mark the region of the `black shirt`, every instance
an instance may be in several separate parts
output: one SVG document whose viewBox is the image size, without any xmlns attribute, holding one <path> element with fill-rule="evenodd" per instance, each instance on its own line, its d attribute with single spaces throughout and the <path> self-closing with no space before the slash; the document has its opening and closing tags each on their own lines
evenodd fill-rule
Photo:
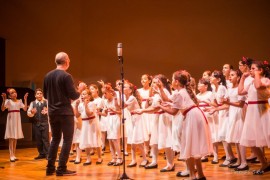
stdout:
<svg viewBox="0 0 270 180">
<path fill-rule="evenodd" d="M 76 91 L 73 80 L 72 76 L 70 74 L 63 70 L 56 69 L 51 71 L 45 76 L 43 87 L 44 92 L 44 96 L 48 101 L 48 114 L 51 115 L 74 115 L 73 110 L 71 104 L 71 100 L 75 100 L 79 98 L 80 94 L 80 93 Z"/>
</svg>

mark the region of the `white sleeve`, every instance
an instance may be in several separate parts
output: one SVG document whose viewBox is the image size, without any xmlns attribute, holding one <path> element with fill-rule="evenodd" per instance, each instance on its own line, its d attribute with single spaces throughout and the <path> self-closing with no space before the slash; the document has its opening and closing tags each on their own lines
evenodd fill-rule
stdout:
<svg viewBox="0 0 270 180">
<path fill-rule="evenodd" d="M 33 108 L 33 102 L 31 102 L 29 107 L 27 111 L 27 115 L 30 117 L 33 117 L 35 115 L 31 113 L 31 111 Z"/>
</svg>

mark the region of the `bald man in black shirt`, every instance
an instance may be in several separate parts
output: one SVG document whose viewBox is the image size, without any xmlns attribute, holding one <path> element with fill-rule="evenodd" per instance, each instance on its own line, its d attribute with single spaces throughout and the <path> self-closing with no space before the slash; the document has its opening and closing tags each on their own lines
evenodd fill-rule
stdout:
<svg viewBox="0 0 270 180">
<path fill-rule="evenodd" d="M 47 169 L 46 170 L 46 175 L 53 175 L 55 172 L 55 163 L 58 149 L 62 134 L 63 134 L 63 144 L 59 158 L 59 162 L 56 172 L 56 176 L 75 175 L 76 171 L 67 170 L 67 163 L 72 143 L 73 134 L 74 130 L 74 115 L 73 110 L 71 104 L 71 100 L 75 100 L 79 98 L 80 94 L 75 88 L 72 76 L 65 71 L 69 68 L 70 60 L 67 54 L 63 52 L 56 53 L 55 61 L 57 68 L 46 74 L 44 81 L 44 96 L 48 101 L 48 113 L 49 115 L 52 133 L 52 141 L 49 149 Z"/>
</svg>

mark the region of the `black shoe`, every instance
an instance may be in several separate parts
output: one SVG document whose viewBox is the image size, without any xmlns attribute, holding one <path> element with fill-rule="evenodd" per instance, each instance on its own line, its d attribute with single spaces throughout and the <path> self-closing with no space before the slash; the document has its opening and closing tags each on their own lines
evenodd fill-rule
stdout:
<svg viewBox="0 0 270 180">
<path fill-rule="evenodd" d="M 240 166 L 239 164 L 235 165 L 234 164 L 230 164 L 229 166 L 228 164 L 228 168 L 236 168 Z"/>
<path fill-rule="evenodd" d="M 90 154 L 90 155 L 94 155 L 95 153 L 93 150 Z"/>
<path fill-rule="evenodd" d="M 269 172 L 270 170 L 270 165 L 268 166 L 263 170 L 259 169 L 261 170 L 253 171 L 253 175 L 262 175 L 266 172 Z"/>
<path fill-rule="evenodd" d="M 196 179 L 199 180 L 206 180 L 206 179 L 205 175 L 204 177 L 198 178 Z"/>
<path fill-rule="evenodd" d="M 225 160 L 226 158 L 225 154 L 224 156 L 221 157 L 222 160 Z"/>
<path fill-rule="evenodd" d="M 114 162 L 112 162 L 112 161 L 107 164 L 108 166 L 112 166 L 116 163 Z"/>
<path fill-rule="evenodd" d="M 83 166 L 86 166 L 91 165 L 91 162 L 87 162 L 83 163 Z"/>
<path fill-rule="evenodd" d="M 73 162 L 74 164 L 75 160 L 76 159 L 71 159 L 73 160 L 69 160 L 69 162 Z"/>
<path fill-rule="evenodd" d="M 202 161 L 200 162 L 208 162 L 208 158 L 204 158 L 200 160 Z"/>
<path fill-rule="evenodd" d="M 15 161 L 19 161 L 19 159 L 15 158 Z"/>
<path fill-rule="evenodd" d="M 261 162 L 256 158 L 255 160 L 251 161 L 250 162 L 250 163 L 255 164 L 257 164 Z"/>
<path fill-rule="evenodd" d="M 150 166 L 151 165 L 147 165 L 143 168 L 147 169 L 151 169 L 158 168 L 158 164 L 154 165 Z"/>
<path fill-rule="evenodd" d="M 13 159 L 10 159 L 10 162 L 15 162 L 17 160 Z"/>
<path fill-rule="evenodd" d="M 256 160 L 258 158 L 256 157 L 252 157 L 254 158 L 246 159 L 247 162 L 251 162 Z"/>
<path fill-rule="evenodd" d="M 179 177 L 189 177 L 190 175 L 191 174 L 182 175 L 182 172 L 180 171 L 178 172 L 177 172 L 176 176 Z"/>
<path fill-rule="evenodd" d="M 63 171 L 64 170 L 56 170 L 56 176 L 69 176 L 76 175 L 76 171 L 67 170 Z"/>
<path fill-rule="evenodd" d="M 113 166 L 120 166 L 124 163 L 123 162 L 122 160 L 119 164 L 119 162 L 115 162 Z"/>
<path fill-rule="evenodd" d="M 237 171 L 242 171 L 249 170 L 249 166 L 247 164 L 244 168 L 240 168 L 238 167 L 233 170 Z"/>
<path fill-rule="evenodd" d="M 219 162 L 220 161 L 216 161 L 212 160 L 211 163 L 212 164 L 218 164 Z"/>
<path fill-rule="evenodd" d="M 170 172 L 175 170 L 175 165 L 172 165 L 174 166 L 170 169 L 161 169 L 160 172 Z"/>
<path fill-rule="evenodd" d="M 228 167 L 229 163 L 228 165 L 222 163 L 222 164 L 219 165 L 219 167 Z"/>
<path fill-rule="evenodd" d="M 148 159 L 145 164 L 140 164 L 139 167 L 144 167 L 149 163 Z"/>
<path fill-rule="evenodd" d="M 237 162 L 237 158 L 233 158 L 235 159 L 229 160 L 230 164 L 236 163 Z"/>
<path fill-rule="evenodd" d="M 137 165 L 137 163 L 133 163 L 135 164 L 130 164 L 126 166 L 128 167 L 136 167 Z"/>
<path fill-rule="evenodd" d="M 46 176 L 50 176 L 54 174 L 56 172 L 55 168 L 47 168 L 46 171 Z"/>
<path fill-rule="evenodd" d="M 42 159 L 46 159 L 46 156 L 40 155 L 34 158 L 36 160 Z"/>
<path fill-rule="evenodd" d="M 96 164 L 97 165 L 102 164 L 103 160 L 102 158 L 101 161 L 97 161 Z"/>
</svg>

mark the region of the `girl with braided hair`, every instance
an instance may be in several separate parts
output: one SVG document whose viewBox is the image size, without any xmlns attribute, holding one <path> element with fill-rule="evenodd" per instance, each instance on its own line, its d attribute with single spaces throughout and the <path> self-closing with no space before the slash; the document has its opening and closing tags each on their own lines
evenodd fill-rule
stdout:
<svg viewBox="0 0 270 180">
<path fill-rule="evenodd" d="M 166 106 L 162 103 L 159 107 L 164 111 L 170 114 L 175 115 L 180 111 L 184 117 L 182 127 L 180 144 L 181 142 L 181 151 L 180 156 L 182 159 L 186 159 L 187 164 L 190 171 L 190 175 L 191 179 L 195 179 L 195 164 L 197 169 L 198 175 L 198 179 L 202 180 L 206 179 L 203 173 L 201 162 L 201 157 L 211 153 L 211 145 L 210 134 L 209 134 L 207 121 L 202 111 L 197 107 L 198 101 L 190 86 L 188 77 L 186 72 L 180 70 L 173 73 L 172 80 L 172 85 L 174 89 L 178 91 L 178 92 L 174 94 L 174 97 L 170 99 L 161 91 L 161 95 L 163 100 L 172 102 L 172 106 Z"/>
</svg>

